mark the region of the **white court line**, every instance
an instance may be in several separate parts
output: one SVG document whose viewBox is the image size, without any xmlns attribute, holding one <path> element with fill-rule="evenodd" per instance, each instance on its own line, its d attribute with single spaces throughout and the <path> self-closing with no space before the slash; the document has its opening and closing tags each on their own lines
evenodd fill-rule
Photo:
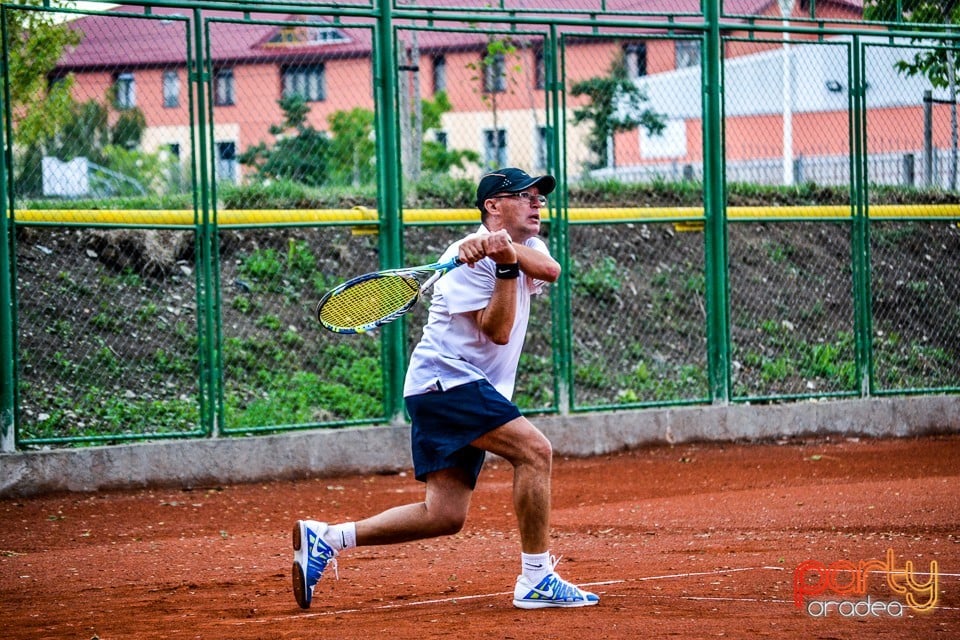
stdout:
<svg viewBox="0 0 960 640">
<path fill-rule="evenodd" d="M 656 576 L 651 576 L 640 578 L 635 578 L 631 580 L 639 582 L 662 579 L 696 577 L 703 576 L 752 571 L 767 570 L 784 571 L 784 567 L 766 566 L 759 567 L 733 568 L 703 572 L 697 572 L 674 574 L 667 574 Z"/>
<path fill-rule="evenodd" d="M 317 618 L 365 612 L 382 611 L 433 605 L 503 597 L 513 595 L 511 590 L 491 593 L 468 595 L 398 603 L 377 605 L 366 607 L 297 614 L 297 618 Z M 584 587 L 593 587 L 627 583 L 709 576 L 756 571 L 786 571 L 786 567 L 774 566 L 759 566 L 755 567 L 726 568 L 709 571 L 666 574 L 634 578 L 580 583 Z M 669 594 L 660 595 L 652 594 L 644 594 L 640 597 L 653 598 L 665 598 L 677 600 L 686 600 L 789 604 L 793 600 L 724 597 L 720 596 L 696 596 Z M 234 625 L 274 622 L 289 619 L 289 616 L 278 616 L 271 618 L 237 621 Z M 960 577 L 960 573 L 937 573 L 942 577 Z M 960 610 L 955 607 L 937 607 L 938 610 Z M 914 575 L 930 575 L 920 572 L 913 572 Z M 616 594 L 608 594 L 604 597 L 616 597 Z"/>
<path fill-rule="evenodd" d="M 460 601 L 467 601 L 502 597 L 512 595 L 512 591 L 460 596 L 401 603 L 377 605 L 369 607 L 336 610 L 311 613 L 301 613 L 297 615 L 297 619 L 326 617 L 353 613 L 390 610 L 396 609 L 417 607 L 426 605 L 454 603 Z M 694 577 L 763 570 L 783 571 L 783 567 L 762 566 L 760 567 L 732 568 L 701 572 L 680 573 L 646 577 L 581 583 L 580 586 L 587 587 L 605 586 L 630 582 L 639 582 L 662 579 L 672 579 Z M 260 623 L 273 622 L 289 619 L 289 616 L 279 616 L 271 618 L 264 618 L 234 622 L 233 625 L 244 625 L 256 622 Z"/>
</svg>

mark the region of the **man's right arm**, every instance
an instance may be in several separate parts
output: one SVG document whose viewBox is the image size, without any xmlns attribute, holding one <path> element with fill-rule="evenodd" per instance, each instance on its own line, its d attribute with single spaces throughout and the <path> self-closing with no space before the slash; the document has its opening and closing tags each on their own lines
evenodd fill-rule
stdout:
<svg viewBox="0 0 960 640">
<path fill-rule="evenodd" d="M 507 279 L 497 278 L 489 301 L 485 308 L 474 311 L 474 319 L 480 331 L 495 344 L 504 345 L 508 342 L 515 322 L 517 301 L 517 278 Z M 484 255 L 499 264 L 511 264 L 517 262 L 517 245 L 513 244 L 506 232 L 500 231 L 482 237 Z"/>
</svg>

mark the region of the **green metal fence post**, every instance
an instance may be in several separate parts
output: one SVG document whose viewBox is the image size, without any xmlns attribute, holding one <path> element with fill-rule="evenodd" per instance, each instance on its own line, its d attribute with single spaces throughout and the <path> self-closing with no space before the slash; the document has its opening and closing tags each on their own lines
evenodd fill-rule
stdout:
<svg viewBox="0 0 960 640">
<path fill-rule="evenodd" d="M 10 234 L 11 226 L 8 216 L 13 207 L 8 208 L 7 146 L 5 117 L 0 125 L 0 141 L 2 141 L 2 153 L 0 153 L 0 452 L 11 452 L 15 450 L 15 428 L 14 414 L 15 402 L 12 279 L 10 266 L 12 257 Z M 6 105 L 6 101 L 0 96 L 0 106 Z"/>
<path fill-rule="evenodd" d="M 0 180 L 2 180 L 2 204 L 0 204 L 0 452 L 11 452 L 15 450 L 15 376 L 13 326 L 12 276 L 10 266 L 12 255 L 10 237 L 10 227 L 8 223 L 7 188 L 7 166 L 5 154 L 0 154 Z"/>
<path fill-rule="evenodd" d="M 704 13 L 707 24 L 703 73 L 704 180 L 705 246 L 705 268 L 708 366 L 711 395 L 714 402 L 727 403 L 730 397 L 730 376 L 729 281 L 727 276 L 728 244 L 725 203 L 723 117 L 723 94 L 721 61 L 722 51 L 720 31 L 720 0 L 704 0 Z"/>
<path fill-rule="evenodd" d="M 852 45 L 852 61 L 850 73 L 851 131 L 852 152 L 851 169 L 853 214 L 852 227 L 852 261 L 855 345 L 855 356 L 860 393 L 862 397 L 870 396 L 872 388 L 872 355 L 871 338 L 872 334 L 869 245 L 868 239 L 869 229 L 867 195 L 866 155 L 866 115 L 864 64 L 860 35 L 854 35 Z"/>
<path fill-rule="evenodd" d="M 379 203 L 381 268 L 397 268 L 402 263 L 401 179 L 397 141 L 399 136 L 398 111 L 395 101 L 397 90 L 392 8 L 392 0 L 380 0 L 376 26 L 373 73 L 374 77 L 374 97 L 376 120 L 377 170 Z M 402 388 L 404 379 L 405 347 L 403 323 L 395 322 L 382 327 L 381 345 L 383 366 L 386 417 L 390 419 L 401 419 L 403 410 Z"/>
<path fill-rule="evenodd" d="M 12 256 L 11 226 L 8 222 L 7 168 L 6 153 L 0 155 L 0 186 L 2 203 L 0 203 L 0 452 L 13 452 L 16 447 L 15 420 L 15 364 L 13 330 L 13 320 L 12 273 L 10 267 Z"/>
<path fill-rule="evenodd" d="M 570 333 L 570 307 L 569 285 L 570 281 L 568 224 L 567 220 L 568 200 L 566 165 L 562 162 L 564 146 L 564 123 L 563 84 L 559 79 L 559 50 L 557 28 L 555 24 L 551 24 L 544 46 L 544 61 L 549 139 L 547 153 L 547 169 L 558 181 L 548 239 L 551 252 L 560 265 L 564 276 L 553 287 L 552 313 L 553 327 L 552 343 L 554 380 L 554 404 L 562 415 L 568 413 L 571 405 L 571 362 L 572 337 Z"/>
<path fill-rule="evenodd" d="M 204 43 L 210 41 L 205 36 L 201 9 L 193 8 L 195 69 L 196 105 L 195 117 L 196 149 L 195 175 L 198 175 L 198 192 L 194 210 L 200 213 L 198 232 L 198 267 L 197 282 L 199 335 L 200 341 L 198 353 L 200 374 L 199 378 L 202 426 L 208 435 L 216 435 L 218 428 L 217 398 L 218 394 L 217 374 L 215 364 L 218 360 L 215 323 L 220 319 L 215 317 L 214 300 L 214 285 L 211 273 L 212 258 L 211 227 L 211 184 L 215 176 L 209 173 L 207 107 L 206 94 L 210 80 L 203 52 L 208 51 Z M 212 132 L 212 117 L 209 127 Z"/>
<path fill-rule="evenodd" d="M 219 242 L 220 238 L 218 213 L 216 171 L 212 164 L 205 166 L 205 170 L 210 170 L 210 178 L 204 181 L 206 188 L 200 191 L 205 233 L 203 239 L 207 258 L 204 262 L 204 271 L 197 277 L 203 279 L 205 286 L 204 310 L 208 320 L 206 332 L 209 358 L 209 369 L 210 435 L 218 436 L 225 423 L 223 327 L 220 252 Z M 213 71 L 212 65 L 201 88 L 210 90 L 209 111 L 209 126 L 201 119 L 199 127 L 208 126 L 211 135 L 210 158 L 216 158 L 214 131 L 215 127 L 213 108 Z M 208 24 L 203 31 L 206 48 L 197 55 L 201 68 L 206 64 L 212 64 L 211 41 Z M 198 107 L 198 113 L 202 114 L 203 102 Z"/>
<path fill-rule="evenodd" d="M 16 448 L 15 416 L 16 402 L 16 380 L 14 321 L 14 295 L 12 262 L 14 258 L 14 244 L 13 224 L 10 216 L 13 210 L 12 193 L 12 163 L 9 155 L 12 149 L 8 92 L 10 88 L 5 74 L 0 98 L 0 452 L 13 452 Z M 0 21 L 2 25 L 2 42 L 3 70 L 8 69 L 8 52 L 7 13 L 5 5 L 0 12 Z"/>
</svg>

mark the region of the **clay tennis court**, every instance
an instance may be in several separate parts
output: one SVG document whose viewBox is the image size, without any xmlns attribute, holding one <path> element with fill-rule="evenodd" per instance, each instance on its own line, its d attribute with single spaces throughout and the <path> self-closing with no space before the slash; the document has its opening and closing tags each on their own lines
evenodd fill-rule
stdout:
<svg viewBox="0 0 960 640">
<path fill-rule="evenodd" d="M 511 592 L 520 560 L 510 497 L 511 471 L 504 463 L 486 465 L 465 529 L 456 536 L 400 546 L 355 549 L 340 556 L 338 581 L 328 569 L 307 612 L 297 608 L 290 591 L 290 528 L 298 516 L 341 521 L 421 498 L 422 486 L 406 474 L 320 478 L 256 484 L 56 495 L 0 501 L 0 598 L 3 604 L 3 636 L 11 638 L 250 638 L 710 638 L 957 638 L 960 627 L 960 435 L 892 440 L 848 439 L 798 440 L 758 445 L 702 444 L 651 447 L 590 459 L 556 459 L 554 471 L 554 553 L 562 555 L 561 574 L 602 595 L 600 606 L 582 609 L 523 611 L 511 607 Z M 794 571 L 802 562 L 885 561 L 892 549 L 894 585 L 916 587 L 915 600 L 934 605 L 924 612 L 905 605 L 907 595 L 894 592 L 881 570 L 868 575 L 865 595 L 808 594 L 803 601 L 850 601 L 820 618 L 794 606 Z M 868 615 L 854 615 L 853 601 L 864 601 L 904 604 Z M 812 572 L 802 582 L 809 591 L 831 577 Z M 831 578 L 839 588 L 855 583 L 838 572 Z M 937 590 L 920 593 L 936 574 Z M 913 570 L 909 584 L 902 572 L 909 561 Z"/>
</svg>

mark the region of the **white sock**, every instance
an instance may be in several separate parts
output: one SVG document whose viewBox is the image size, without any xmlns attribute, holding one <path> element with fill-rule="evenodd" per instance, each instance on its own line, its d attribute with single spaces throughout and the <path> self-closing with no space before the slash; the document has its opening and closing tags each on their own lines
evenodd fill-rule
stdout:
<svg viewBox="0 0 960 640">
<path fill-rule="evenodd" d="M 341 551 L 352 548 L 357 546 L 356 539 L 356 527 L 354 522 L 349 522 L 337 525 L 330 525 L 323 537 L 328 544 L 337 551 Z"/>
<path fill-rule="evenodd" d="M 533 585 L 537 585 L 543 578 L 550 574 L 553 570 L 550 560 L 550 555 L 548 551 L 540 554 L 533 554 L 521 553 L 521 557 L 522 573 Z"/>
</svg>

